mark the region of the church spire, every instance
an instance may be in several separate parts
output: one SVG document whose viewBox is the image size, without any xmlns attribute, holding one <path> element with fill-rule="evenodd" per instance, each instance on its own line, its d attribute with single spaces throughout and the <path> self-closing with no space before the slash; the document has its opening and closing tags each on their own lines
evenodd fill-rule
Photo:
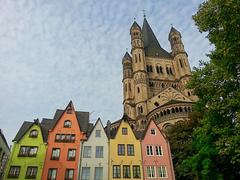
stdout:
<svg viewBox="0 0 240 180">
<path fill-rule="evenodd" d="M 144 19 L 142 30 L 142 33 L 144 46 L 145 54 L 146 56 L 157 57 L 162 57 L 170 59 L 172 59 L 171 55 L 165 50 L 160 46 L 160 44 L 157 39 L 155 35 L 146 18 L 145 16 Z"/>
</svg>

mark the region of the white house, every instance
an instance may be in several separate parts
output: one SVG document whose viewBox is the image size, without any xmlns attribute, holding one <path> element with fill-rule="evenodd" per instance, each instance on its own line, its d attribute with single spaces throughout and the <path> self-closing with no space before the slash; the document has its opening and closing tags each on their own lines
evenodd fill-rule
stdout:
<svg viewBox="0 0 240 180">
<path fill-rule="evenodd" d="M 81 156 L 79 163 L 80 163 L 79 174 L 79 179 L 82 180 L 107 180 L 108 178 L 108 139 L 101 121 L 100 117 L 95 124 L 91 132 L 86 141 L 83 141 L 82 145 Z"/>
</svg>

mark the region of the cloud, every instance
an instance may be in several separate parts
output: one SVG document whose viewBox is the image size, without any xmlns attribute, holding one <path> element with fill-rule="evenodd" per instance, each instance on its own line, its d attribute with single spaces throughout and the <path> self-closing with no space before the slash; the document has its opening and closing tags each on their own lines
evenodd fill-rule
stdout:
<svg viewBox="0 0 240 180">
<path fill-rule="evenodd" d="M 126 0 L 118 1 L 106 0 L 102 1 L 94 0 L 77 0 L 73 1 L 57 0 L 48 1 L 44 0 L 33 1 L 25 0 L 13 1 L 1 0 L 0 5 L 0 78 L 1 86 L 0 97 L 1 101 L 0 116 L 1 126 L 9 142 L 13 138 L 24 120 L 31 120 L 37 117 L 52 117 L 57 108 L 65 108 L 69 100 L 73 100 L 76 109 L 91 112 L 92 122 L 100 116 L 105 123 L 108 119 L 112 121 L 119 119 L 122 115 L 122 69 L 121 60 L 126 48 L 130 49 L 129 29 L 135 17 L 139 24 L 142 25 L 142 9 L 146 10 L 148 20 L 161 44 L 165 49 L 170 50 L 168 38 L 171 23 L 182 33 L 184 43 L 192 65 L 197 65 L 198 59 L 206 59 L 205 54 L 211 48 L 207 40 L 198 32 L 190 16 L 196 12 L 198 4 L 202 1 L 170 1 L 150 1 Z"/>
</svg>

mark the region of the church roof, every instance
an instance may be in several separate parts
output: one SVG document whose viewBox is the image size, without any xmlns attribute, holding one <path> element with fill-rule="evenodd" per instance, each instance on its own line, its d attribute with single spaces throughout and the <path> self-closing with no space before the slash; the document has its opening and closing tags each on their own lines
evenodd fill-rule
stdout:
<svg viewBox="0 0 240 180">
<path fill-rule="evenodd" d="M 141 29 L 141 28 L 135 20 L 131 27 L 132 28 L 136 28 Z"/>
<path fill-rule="evenodd" d="M 142 26 L 142 31 L 144 46 L 145 54 L 146 56 L 155 57 L 160 57 L 165 58 L 172 59 L 172 57 L 170 53 L 169 53 L 161 47 L 158 41 L 149 24 L 146 18 L 144 18 L 143 27 Z"/>
<path fill-rule="evenodd" d="M 122 60 L 122 64 L 125 60 L 129 60 L 132 61 L 132 59 L 129 53 L 127 52 L 126 52 Z"/>
<path fill-rule="evenodd" d="M 169 37 L 170 39 L 170 34 L 173 33 L 177 33 L 181 36 L 180 32 L 177 30 L 172 26 L 169 33 Z"/>
</svg>

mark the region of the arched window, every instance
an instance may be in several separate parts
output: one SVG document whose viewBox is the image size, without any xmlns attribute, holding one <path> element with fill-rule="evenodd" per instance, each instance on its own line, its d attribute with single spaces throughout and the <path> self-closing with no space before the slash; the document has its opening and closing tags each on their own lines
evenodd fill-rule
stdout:
<svg viewBox="0 0 240 180">
<path fill-rule="evenodd" d="M 191 95 L 189 91 L 188 92 L 188 96 L 190 96 Z"/>
<path fill-rule="evenodd" d="M 170 74 L 173 75 L 172 68 L 170 66 L 169 71 L 170 69 Z"/>
<path fill-rule="evenodd" d="M 163 72 L 162 67 L 160 65 L 159 69 L 162 74 Z"/>
<path fill-rule="evenodd" d="M 156 66 L 156 70 L 158 74 L 160 71 L 159 72 L 159 68 L 160 67 Z"/>
<path fill-rule="evenodd" d="M 137 55 L 135 53 L 135 61 L 137 64 Z"/>
<path fill-rule="evenodd" d="M 182 61 L 183 60 L 179 59 L 180 66 L 183 67 Z"/>
<path fill-rule="evenodd" d="M 69 120 L 65 120 L 64 123 L 64 127 L 66 128 L 70 128 L 71 126 L 71 121 Z"/>
<path fill-rule="evenodd" d="M 141 62 L 141 55 L 139 53 L 139 62 Z"/>
<path fill-rule="evenodd" d="M 137 89 L 138 93 L 140 93 L 140 88 L 138 86 Z"/>
<path fill-rule="evenodd" d="M 140 108 L 140 112 L 143 113 L 143 109 L 141 105 Z"/>
<path fill-rule="evenodd" d="M 129 82 L 129 91 L 131 91 L 131 84 Z"/>
<path fill-rule="evenodd" d="M 166 69 L 167 74 L 169 74 L 169 70 L 167 66 Z"/>
<path fill-rule="evenodd" d="M 150 72 L 153 72 L 153 69 L 151 64 L 150 67 Z"/>
<path fill-rule="evenodd" d="M 31 131 L 29 135 L 29 137 L 37 137 L 38 135 L 38 131 L 35 129 Z"/>
<path fill-rule="evenodd" d="M 179 111 L 182 112 L 182 107 L 179 107 Z"/>
<path fill-rule="evenodd" d="M 167 114 L 170 114 L 170 110 L 168 108 L 167 110 Z"/>
</svg>

